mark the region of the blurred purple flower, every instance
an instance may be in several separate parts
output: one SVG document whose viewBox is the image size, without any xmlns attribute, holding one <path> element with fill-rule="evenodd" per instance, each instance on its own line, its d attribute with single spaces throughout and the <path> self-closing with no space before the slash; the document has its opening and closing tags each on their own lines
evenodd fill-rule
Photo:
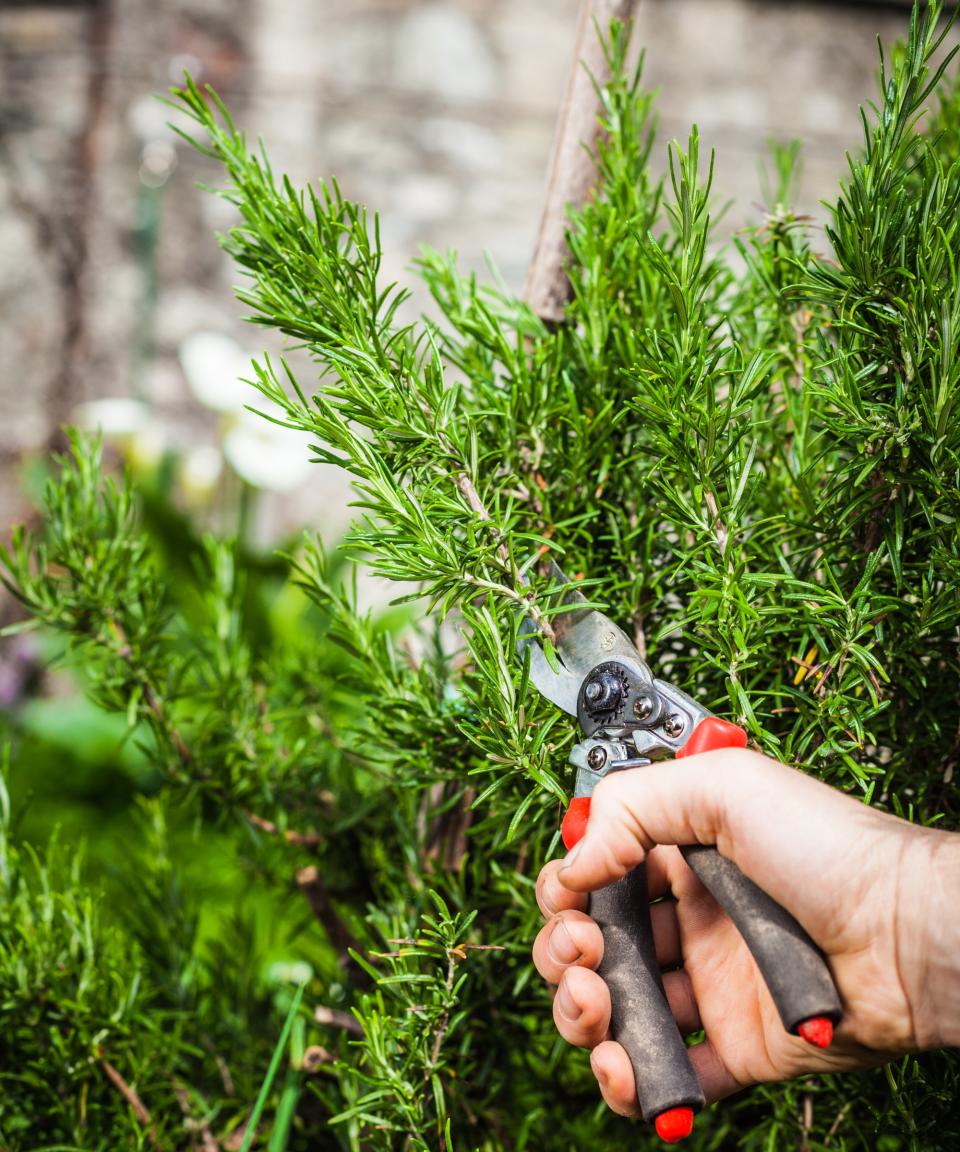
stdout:
<svg viewBox="0 0 960 1152">
<path fill-rule="evenodd" d="M 39 651 L 37 643 L 31 636 L 19 635 L 14 637 L 0 649 L 0 710 L 9 711 L 13 710 L 36 681 L 40 667 Z"/>
</svg>

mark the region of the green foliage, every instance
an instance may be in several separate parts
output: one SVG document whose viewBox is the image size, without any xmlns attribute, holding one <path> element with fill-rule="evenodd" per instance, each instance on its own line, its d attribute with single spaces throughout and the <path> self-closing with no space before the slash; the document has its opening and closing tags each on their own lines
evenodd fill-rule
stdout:
<svg viewBox="0 0 960 1152">
<path fill-rule="evenodd" d="M 0 785 L 0 1063 L 3 1091 L 0 1097 L 0 1138 L 7 1149 L 34 1147 L 38 1141 L 80 1145 L 85 1130 L 95 1131 L 98 1142 L 132 1140 L 131 1147 L 141 1146 L 134 1127 L 117 1111 L 105 1106 L 105 1079 L 100 1060 L 133 1062 L 142 1076 L 149 1073 L 138 1059 L 132 1023 L 140 1002 L 140 956 L 121 934 L 102 925 L 95 900 L 80 889 L 78 867 L 59 864 L 60 846 L 54 841 L 45 859 L 17 851 L 9 841 L 10 810 L 6 789 Z"/>
<path fill-rule="evenodd" d="M 216 96 L 189 83 L 176 100 L 194 122 L 198 146 L 225 169 L 238 223 L 221 240 L 247 278 L 240 296 L 258 322 L 281 331 L 311 355 L 318 378 L 307 386 L 282 362 L 255 365 L 255 385 L 288 426 L 311 434 L 316 456 L 351 473 L 361 510 L 346 547 L 432 612 L 410 638 L 359 612 L 341 563 L 311 541 L 288 564 L 271 567 L 235 542 L 203 538 L 183 525 L 181 579 L 171 582 L 130 487 L 103 480 L 98 448 L 77 440 L 48 489 L 43 529 L 17 535 L 4 559 L 8 583 L 36 622 L 65 636 L 101 707 L 119 712 L 160 776 L 127 896 L 112 909 L 104 987 L 115 998 L 142 971 L 135 1021 L 109 1033 L 123 1076 L 133 1078 L 161 1029 L 184 1040 L 152 1068 L 148 1106 L 172 1147 L 200 1146 L 202 1126 L 224 1147 L 245 1122 L 252 1147 L 369 1150 L 611 1150 L 656 1140 L 602 1110 L 586 1062 L 552 1035 L 547 993 L 533 977 L 527 951 L 537 926 L 533 878 L 554 847 L 573 725 L 530 690 L 514 644 L 522 615 L 531 616 L 548 646 L 557 603 L 540 561 L 550 551 L 631 631 L 656 671 L 747 728 L 758 745 L 880 807 L 955 827 L 951 788 L 960 726 L 960 488 L 957 84 L 930 61 L 941 45 L 938 2 L 913 15 L 907 44 L 882 65 L 880 104 L 862 115 L 864 138 L 831 213 L 829 259 L 789 205 L 797 149 L 777 149 L 766 215 L 729 260 L 712 242 L 712 161 L 702 156 L 697 131 L 671 149 L 667 185 L 650 176 L 654 102 L 627 63 L 627 32 L 614 24 L 607 43 L 614 77 L 604 91 L 597 195 L 570 220 L 572 298 L 566 323 L 551 330 L 501 286 L 458 274 L 453 257 L 425 250 L 417 264 L 440 318 L 400 323 L 404 289 L 381 283 L 378 223 L 331 184 L 299 192 L 250 147 Z M 957 1145 L 956 1060 L 940 1053 L 874 1073 L 753 1089 L 699 1119 L 690 1148 L 948 1149 Z M 299 1013 L 257 973 L 249 926 L 221 914 L 205 935 L 188 870 L 168 849 L 167 818 L 194 823 L 182 860 L 220 834 L 312 970 Z M 93 1146 L 111 1146 L 131 1110 L 111 1085 L 98 1080 Z M 80 1037 L 106 1026 L 100 985 L 54 997 L 58 1014 L 77 1000 Z M 65 1117 L 85 1099 L 87 1066 L 72 1062 L 61 1075 Z M 249 1109 L 285 1015 L 290 1025 L 260 1095 L 267 1122 L 254 1134 Z M 235 1091 L 214 1087 L 215 1053 L 226 1060 Z M 76 902 L 77 877 L 62 877 L 51 899 Z M 52 1139 L 91 1143 L 67 1118 Z M 47 1059 L 31 1034 L 23 1032 L 24 1062 Z M 29 1100 L 10 1107 L 22 1127 L 39 1106 Z M 927 126 L 920 114 L 936 93 L 941 105 Z M 167 1111 L 174 1082 L 189 1094 Z"/>
<path fill-rule="evenodd" d="M 175 892 L 163 814 L 154 802 L 146 805 L 129 830 L 143 834 L 143 848 L 128 855 L 129 877 L 121 886 L 124 915 L 118 918 L 85 880 L 82 854 L 54 837 L 43 856 L 14 844 L 15 827 L 5 786 L 0 779 L 0 1080 L 0 1144 L 8 1150 L 189 1147 L 210 1122 L 229 1132 L 243 1120 L 272 1037 L 260 1020 L 268 1007 L 262 995 L 246 1014 L 236 966 L 247 957 L 237 953 L 214 966 L 212 955 L 197 949 L 197 916 L 187 897 Z M 223 1054 L 241 1043 L 250 1054 L 247 1060 L 230 1059 L 235 1083 L 223 1086 Z"/>
</svg>

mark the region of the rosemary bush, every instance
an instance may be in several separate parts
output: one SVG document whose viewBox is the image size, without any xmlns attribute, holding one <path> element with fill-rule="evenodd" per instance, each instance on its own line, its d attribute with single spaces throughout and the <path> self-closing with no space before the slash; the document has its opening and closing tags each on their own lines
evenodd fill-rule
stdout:
<svg viewBox="0 0 960 1152">
<path fill-rule="evenodd" d="M 530 689 L 514 644 L 522 615 L 531 616 L 549 648 L 556 602 L 541 562 L 548 553 L 589 578 L 590 596 L 629 627 L 654 669 L 748 730 L 755 745 L 871 803 L 919 821 L 957 825 L 953 780 L 960 747 L 960 416 L 960 87 L 931 61 L 946 35 L 938 1 L 913 14 L 906 44 L 882 60 L 878 103 L 862 112 L 863 138 L 831 210 L 826 240 L 790 207 L 796 149 L 777 149 L 766 215 L 725 254 L 711 241 L 711 166 L 693 129 L 686 146 L 672 145 L 666 185 L 649 174 L 655 127 L 653 99 L 627 64 L 627 31 L 610 28 L 596 196 L 570 219 L 572 297 L 565 324 L 550 329 L 502 287 L 459 275 L 453 257 L 425 250 L 416 266 L 436 305 L 437 318 L 402 322 L 403 288 L 381 282 L 377 221 L 332 184 L 296 190 L 246 140 L 216 96 L 189 83 L 174 99 L 194 122 L 194 143 L 224 168 L 238 224 L 220 240 L 246 278 L 240 297 L 254 318 L 308 351 L 318 377 L 299 381 L 282 361 L 255 364 L 255 384 L 280 422 L 313 436 L 316 457 L 349 471 L 359 515 L 343 548 L 420 599 L 417 644 L 357 608 L 347 569 L 314 540 L 269 574 L 234 542 L 187 538 L 188 575 L 171 584 L 130 487 L 104 479 L 97 446 L 78 440 L 48 488 L 43 529 L 18 533 L 5 557 L 6 579 L 36 623 L 64 634 L 99 706 L 122 713 L 164 783 L 144 808 L 123 895 L 95 914 L 80 873 L 5 860 L 2 877 L 18 891 L 3 910 L 11 946 L 0 952 L 3 1147 L 328 1148 L 368 1152 L 656 1147 L 655 1136 L 603 1111 L 585 1058 L 558 1041 L 527 953 L 537 926 L 533 879 L 556 845 L 573 725 Z M 950 1149 L 960 1146 L 956 1058 L 941 1052 L 873 1072 L 755 1088 L 698 1119 L 691 1149 Z M 204 936 L 183 868 L 211 828 L 226 836 L 252 890 L 268 894 L 277 929 L 310 910 L 316 920 L 296 938 L 305 960 L 272 997 L 250 965 L 249 923 Z M 249 1110 L 297 981 L 307 983 L 260 1121 Z M 163 844 L 168 813 L 194 822 L 176 857 Z"/>
</svg>

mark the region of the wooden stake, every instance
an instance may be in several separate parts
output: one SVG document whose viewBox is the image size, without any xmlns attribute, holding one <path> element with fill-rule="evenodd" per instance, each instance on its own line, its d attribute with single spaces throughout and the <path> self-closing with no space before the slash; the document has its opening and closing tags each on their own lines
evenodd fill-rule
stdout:
<svg viewBox="0 0 960 1152">
<path fill-rule="evenodd" d="M 559 115 L 547 185 L 547 192 L 533 259 L 528 274 L 525 297 L 532 310 L 549 325 L 562 322 L 570 291 L 565 265 L 569 255 L 565 238 L 568 206 L 578 207 L 585 202 L 595 180 L 595 166 L 591 155 L 598 133 L 599 102 L 593 84 L 603 86 L 609 79 L 609 71 L 597 30 L 605 35 L 612 19 L 625 23 L 632 19 L 639 0 L 583 0 L 577 32 L 573 62 Z"/>
</svg>

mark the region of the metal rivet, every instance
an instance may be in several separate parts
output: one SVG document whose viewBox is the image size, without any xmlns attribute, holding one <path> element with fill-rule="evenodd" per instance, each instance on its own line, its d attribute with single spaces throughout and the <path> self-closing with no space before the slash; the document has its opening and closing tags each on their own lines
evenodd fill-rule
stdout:
<svg viewBox="0 0 960 1152">
<path fill-rule="evenodd" d="M 602 693 L 602 685 L 597 681 L 589 681 L 584 690 L 586 699 L 590 701 L 596 701 Z"/>
<path fill-rule="evenodd" d="M 679 736 L 683 731 L 684 727 L 684 719 L 680 714 L 674 713 L 667 717 L 663 725 L 664 730 L 668 737 L 675 738 Z"/>
<path fill-rule="evenodd" d="M 633 710 L 635 717 L 639 720 L 645 720 L 651 715 L 655 707 L 655 700 L 649 695 L 642 695 L 636 699 L 633 706 Z"/>
<path fill-rule="evenodd" d="M 587 761 L 590 768 L 595 771 L 602 769 L 607 759 L 607 754 L 603 747 L 595 746 L 589 750 L 587 757 Z"/>
</svg>

